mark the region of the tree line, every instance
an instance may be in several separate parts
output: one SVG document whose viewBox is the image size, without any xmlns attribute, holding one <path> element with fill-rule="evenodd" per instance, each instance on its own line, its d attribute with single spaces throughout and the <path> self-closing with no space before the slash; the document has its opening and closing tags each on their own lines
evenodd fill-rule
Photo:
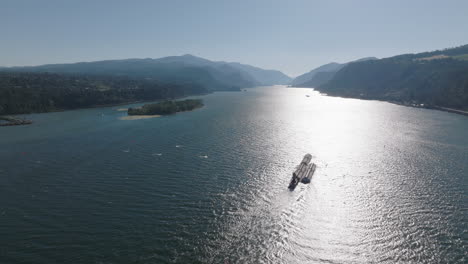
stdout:
<svg viewBox="0 0 468 264">
<path fill-rule="evenodd" d="M 115 76 L 105 76 L 62 74 L 15 72 L 0 72 L 0 115 L 13 114 L 20 114 L 36 112 L 46 112 L 124 103 L 139 101 L 150 100 L 172 99 L 184 96 L 207 93 L 207 89 L 199 84 L 187 83 L 164 83 L 153 80 L 134 79 Z"/>
</svg>

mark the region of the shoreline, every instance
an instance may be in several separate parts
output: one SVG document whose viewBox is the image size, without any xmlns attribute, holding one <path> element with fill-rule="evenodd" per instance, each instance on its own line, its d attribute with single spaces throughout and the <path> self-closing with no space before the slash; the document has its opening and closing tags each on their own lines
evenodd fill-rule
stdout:
<svg viewBox="0 0 468 264">
<path fill-rule="evenodd" d="M 423 106 L 415 104 L 415 105 L 408 104 L 406 103 L 402 103 L 395 101 L 384 101 L 390 103 L 407 107 L 416 108 L 422 109 L 435 110 L 452 113 L 460 115 L 468 116 L 468 111 L 461 110 L 457 109 L 443 107 L 439 106 L 423 105 Z"/>
<path fill-rule="evenodd" d="M 210 94 L 214 92 L 208 92 L 210 93 L 197 94 L 178 97 L 173 98 L 169 99 L 169 98 L 153 100 L 149 100 L 129 101 L 129 102 L 113 104 L 97 105 L 86 107 L 75 108 L 69 109 L 55 110 L 43 112 L 38 112 L 22 113 L 12 114 L 0 115 L 0 121 L 7 121 L 5 122 L 0 122 L 0 127 L 14 126 L 23 125 L 28 125 L 33 123 L 33 120 L 29 120 L 18 116 L 34 114 L 41 114 L 62 112 L 69 111 L 88 109 L 101 108 L 113 107 L 141 103 L 153 103 L 160 102 L 166 100 L 178 100 L 189 97 L 196 96 L 204 96 Z M 123 120 L 132 120 L 153 118 L 157 116 L 152 116 L 150 117 L 130 119 L 120 119 Z M 123 112 L 122 108 L 118 109 L 115 109 L 116 111 Z M 125 110 L 128 111 L 128 108 Z M 128 115 L 124 117 L 128 117 Z"/>
<path fill-rule="evenodd" d="M 31 120 L 15 118 L 10 116 L 0 116 L 0 120 L 7 121 L 5 122 L 0 122 L 0 126 L 10 126 L 27 125 L 31 124 L 34 122 Z"/>
<path fill-rule="evenodd" d="M 333 97 L 344 98 L 363 100 L 372 101 L 376 101 L 385 102 L 397 105 L 414 108 L 433 110 L 436 110 L 466 116 L 468 116 L 468 111 L 438 106 L 434 106 L 428 105 L 421 106 L 416 104 L 412 104 L 408 103 L 395 101 L 379 99 L 364 98 L 347 96 L 331 95 L 326 93 L 322 93 L 322 92 L 313 88 L 307 87 L 293 87 L 296 88 L 307 88 L 312 89 L 320 93 L 320 95 Z"/>
<path fill-rule="evenodd" d="M 448 108 L 444 107 L 434 106 L 434 108 L 429 108 L 427 109 L 432 109 L 442 111 L 453 113 L 461 115 L 468 116 L 468 111 L 465 111 L 456 109 Z"/>
<path fill-rule="evenodd" d="M 155 117 L 175 115 L 179 113 L 195 111 L 196 110 L 205 107 L 205 105 L 203 104 L 201 99 L 195 99 L 200 101 L 201 105 L 195 106 L 194 108 L 187 110 L 179 111 L 171 113 L 165 114 L 129 114 L 128 109 L 127 112 L 127 116 L 125 117 L 141 117 L 148 116 L 148 118 L 151 117 Z M 122 119 L 121 117 L 121 120 L 131 120 L 130 118 L 126 119 Z M 137 119 L 144 119 L 142 118 L 134 118 Z M 159 104 L 161 103 L 157 103 L 155 104 Z M 118 109 L 117 111 L 119 111 Z M 141 107 L 140 108 L 141 110 Z"/>
<path fill-rule="evenodd" d="M 2 117 L 10 117 L 22 115 L 38 114 L 53 113 L 69 111 L 98 108 L 103 108 L 119 106 L 132 104 L 143 103 L 160 102 L 166 100 L 177 100 L 189 97 L 196 96 L 203 96 L 208 95 L 215 92 L 223 92 L 221 91 L 216 91 L 212 92 L 199 94 L 188 95 L 179 97 L 150 100 L 145 100 L 133 101 L 111 104 L 95 105 L 86 107 L 82 107 L 66 109 L 58 109 L 49 111 L 39 112 L 17 113 L 0 115 L 0 121 Z"/>
<path fill-rule="evenodd" d="M 333 97 L 346 98 L 364 100 L 385 102 L 397 105 L 414 108 L 420 108 L 424 109 L 435 110 L 452 113 L 460 115 L 468 116 L 468 111 L 457 109 L 439 106 L 423 105 L 423 106 L 415 104 L 408 103 L 396 101 L 387 100 L 379 99 L 364 98 L 358 97 L 328 94 L 314 88 L 310 87 L 286 86 L 288 87 L 285 88 L 290 88 L 311 89 L 314 91 L 319 92 L 320 95 Z"/>
</svg>

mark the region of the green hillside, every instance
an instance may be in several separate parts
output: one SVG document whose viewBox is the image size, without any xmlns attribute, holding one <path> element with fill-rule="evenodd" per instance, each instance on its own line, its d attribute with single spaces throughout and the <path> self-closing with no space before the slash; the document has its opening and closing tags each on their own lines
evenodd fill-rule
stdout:
<svg viewBox="0 0 468 264">
<path fill-rule="evenodd" d="M 35 73 L 0 73 L 0 115 L 5 114 L 14 114 L 55 111 L 111 104 L 115 104 L 147 100 L 151 100 L 170 99 L 190 95 L 206 93 L 209 91 L 204 87 L 196 84 L 175 84 L 163 83 L 152 80 L 138 80 L 121 77 L 97 76 L 90 76 L 63 74 Z"/>
<path fill-rule="evenodd" d="M 423 104 L 427 106 L 439 106 L 460 109 L 468 109 L 468 61 L 460 59 L 465 57 L 468 52 L 468 44 L 461 47 L 417 54 L 407 54 L 378 60 L 374 60 L 352 63 L 338 71 L 330 81 L 318 87 L 318 90 L 331 95 L 369 99 L 375 99 L 399 102 L 409 104 Z"/>
</svg>

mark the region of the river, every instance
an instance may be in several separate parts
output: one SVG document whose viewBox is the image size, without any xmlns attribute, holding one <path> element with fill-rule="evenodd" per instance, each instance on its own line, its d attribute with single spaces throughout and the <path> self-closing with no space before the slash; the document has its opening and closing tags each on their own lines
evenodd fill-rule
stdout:
<svg viewBox="0 0 468 264">
<path fill-rule="evenodd" d="M 127 106 L 86 109 L 62 112 L 25 115 L 35 123 L 27 126 L 0 127 L 0 263 L 283 263 L 466 263 L 468 252 L 468 117 L 439 111 L 406 107 L 383 102 L 322 96 L 312 90 L 275 86 L 248 89 L 244 92 L 220 92 L 202 96 L 205 108 L 163 117 L 135 120 L 119 120 L 127 113 L 116 110 Z M 301 184 L 291 193 L 287 188 L 292 172 L 307 152 L 318 166 L 310 185 Z"/>
</svg>

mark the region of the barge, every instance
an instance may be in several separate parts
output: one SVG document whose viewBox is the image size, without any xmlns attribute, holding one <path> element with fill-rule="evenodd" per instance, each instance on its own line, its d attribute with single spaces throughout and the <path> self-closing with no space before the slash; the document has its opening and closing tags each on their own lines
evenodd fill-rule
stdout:
<svg viewBox="0 0 468 264">
<path fill-rule="evenodd" d="M 295 189 L 297 185 L 301 182 L 301 183 L 306 184 L 310 183 L 312 177 L 316 169 L 316 164 L 312 163 L 311 164 L 312 155 L 310 154 L 306 154 L 301 162 L 296 168 L 294 172 L 288 187 L 291 191 Z"/>
</svg>

